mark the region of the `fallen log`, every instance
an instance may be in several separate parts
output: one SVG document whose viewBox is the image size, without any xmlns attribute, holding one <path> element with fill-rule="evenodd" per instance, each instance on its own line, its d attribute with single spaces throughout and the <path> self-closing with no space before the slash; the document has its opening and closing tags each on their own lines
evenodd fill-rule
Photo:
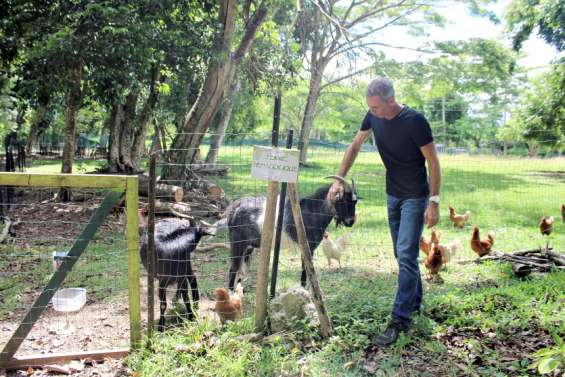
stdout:
<svg viewBox="0 0 565 377">
<path fill-rule="evenodd" d="M 520 251 L 512 253 L 503 253 L 498 251 L 494 251 L 485 256 L 477 259 L 476 262 L 480 263 L 487 260 L 494 260 L 503 261 L 511 263 L 513 272 L 519 277 L 523 277 L 529 275 L 532 271 L 547 272 L 554 269 L 565 270 L 565 257 L 562 253 L 556 252 L 551 249 L 535 249 L 533 250 Z"/>
<path fill-rule="evenodd" d="M 179 186 L 166 184 L 157 182 L 155 186 L 155 194 L 157 198 L 162 199 L 166 199 L 173 200 L 178 203 L 183 201 L 184 193 L 184 189 Z M 149 177 L 145 175 L 139 175 L 139 195 L 146 197 L 148 196 L 149 181 Z"/>
<path fill-rule="evenodd" d="M 191 167 L 191 171 L 203 175 L 210 175 L 225 176 L 229 171 L 229 167 L 225 165 L 218 165 L 202 164 L 204 165 L 199 165 Z"/>
<path fill-rule="evenodd" d="M 546 250 L 547 255 L 551 258 L 553 262 L 561 266 L 565 266 L 565 255 L 548 250 L 547 252 Z"/>
<path fill-rule="evenodd" d="M 157 215 L 161 215 L 165 214 L 183 218 L 194 219 L 192 212 L 191 206 L 188 204 L 180 202 L 178 203 L 172 203 L 166 202 L 159 200 L 155 200 L 155 212 Z"/>
</svg>

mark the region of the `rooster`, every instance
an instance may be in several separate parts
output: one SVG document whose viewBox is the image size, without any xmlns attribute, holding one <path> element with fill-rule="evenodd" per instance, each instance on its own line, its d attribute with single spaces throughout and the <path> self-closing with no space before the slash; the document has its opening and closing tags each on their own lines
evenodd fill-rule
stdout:
<svg viewBox="0 0 565 377">
<path fill-rule="evenodd" d="M 463 215 L 459 214 L 456 213 L 454 208 L 450 205 L 449 206 L 449 213 L 450 211 L 449 217 L 451 221 L 455 227 L 463 228 L 469 220 L 471 213 L 470 211 L 466 211 Z"/>
<path fill-rule="evenodd" d="M 425 266 L 428 270 L 432 279 L 438 277 L 439 272 L 445 264 L 445 261 L 441 251 L 438 243 L 432 242 L 430 251 L 427 255 L 426 259 L 424 261 Z"/>
<path fill-rule="evenodd" d="M 432 243 L 439 243 L 441 237 L 441 233 L 434 228 L 433 228 L 431 232 L 431 237 L 430 237 L 423 235 L 420 237 L 419 246 L 420 250 L 423 252 L 427 255 L 428 255 L 432 245 Z"/>
<path fill-rule="evenodd" d="M 444 264 L 449 262 L 452 258 L 462 247 L 461 240 L 457 239 L 447 244 L 439 244 L 438 247 L 441 252 Z"/>
<path fill-rule="evenodd" d="M 488 232 L 487 238 L 480 240 L 479 229 L 477 226 L 474 226 L 471 241 L 470 240 L 471 249 L 480 257 L 484 256 L 490 252 L 494 243 L 494 236 L 492 232 Z"/>
<path fill-rule="evenodd" d="M 345 234 L 338 238 L 335 242 L 330 239 L 328 232 L 324 232 L 323 238 L 321 244 L 323 252 L 327 259 L 328 263 L 328 267 L 331 267 L 331 259 L 337 260 L 341 269 L 341 263 L 340 259 L 347 246 L 347 240 Z"/>
<path fill-rule="evenodd" d="M 223 324 L 227 321 L 235 321 L 241 319 L 243 316 L 243 307 L 242 303 L 243 299 L 243 289 L 241 283 L 238 283 L 235 289 L 235 293 L 230 297 L 228 289 L 224 288 L 217 288 L 215 291 L 216 301 L 214 310 L 218 315 L 222 324 Z"/>
</svg>

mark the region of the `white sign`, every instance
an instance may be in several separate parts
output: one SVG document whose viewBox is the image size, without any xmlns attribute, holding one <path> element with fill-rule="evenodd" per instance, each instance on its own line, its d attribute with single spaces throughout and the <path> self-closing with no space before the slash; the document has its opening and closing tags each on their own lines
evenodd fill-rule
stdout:
<svg viewBox="0 0 565 377">
<path fill-rule="evenodd" d="M 252 171 L 251 173 L 254 178 L 266 179 L 274 181 L 296 183 L 298 174 L 299 162 L 299 150 L 284 149 L 272 147 L 254 146 L 253 152 Z"/>
</svg>

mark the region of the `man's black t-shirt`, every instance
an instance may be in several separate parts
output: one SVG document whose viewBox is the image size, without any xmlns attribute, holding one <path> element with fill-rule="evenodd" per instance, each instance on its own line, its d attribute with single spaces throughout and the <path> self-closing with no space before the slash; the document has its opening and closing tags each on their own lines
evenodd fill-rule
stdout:
<svg viewBox="0 0 565 377">
<path fill-rule="evenodd" d="M 386 190 L 388 194 L 398 198 L 419 198 L 429 195 L 429 190 L 424 156 L 419 148 L 431 142 L 433 138 L 430 126 L 426 119 L 423 115 L 405 105 L 400 113 L 390 120 L 377 117 L 368 112 L 362 123 L 361 130 L 367 130 L 372 129 L 379 152 L 386 169 Z"/>
</svg>

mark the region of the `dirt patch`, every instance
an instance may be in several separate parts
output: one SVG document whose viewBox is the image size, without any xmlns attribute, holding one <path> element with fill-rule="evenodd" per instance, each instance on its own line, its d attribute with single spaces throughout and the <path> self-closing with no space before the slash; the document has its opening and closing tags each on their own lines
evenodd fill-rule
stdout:
<svg viewBox="0 0 565 377">
<path fill-rule="evenodd" d="M 129 347 L 129 339 L 130 335 L 128 301 L 127 296 L 105 301 L 97 302 L 89 300 L 81 310 L 73 313 L 60 313 L 51 308 L 46 309 L 40 319 L 35 325 L 18 350 L 16 356 L 25 357 L 58 353 L 109 350 Z M 90 376 L 115 376 L 130 375 L 120 360 L 108 359 L 103 363 L 96 363 L 87 360 L 83 370 L 72 373 L 73 375 Z M 13 314 L 10 319 L 0 322 L 0 349 L 6 343 L 19 324 L 19 319 Z M 214 301 L 202 294 L 199 309 L 199 319 L 215 322 L 219 319 L 213 310 Z M 180 324 L 184 308 L 179 303 L 175 306 L 169 303 L 166 317 L 168 326 L 174 326 Z M 141 288 L 141 310 L 143 330 L 145 332 L 145 324 L 147 320 L 147 289 L 144 282 Z M 28 372 L 10 372 L 9 376 L 24 375 L 40 376 L 47 374 L 52 375 L 57 372 L 47 372 L 43 370 L 30 371 Z M 155 297 L 156 308 L 155 321 L 159 319 L 158 306 L 158 296 Z M 173 297 L 175 292 L 169 292 L 168 297 Z"/>
<path fill-rule="evenodd" d="M 51 261 L 46 261 L 42 250 L 63 246 L 67 247 L 76 240 L 103 199 L 104 192 L 74 192 L 86 198 L 82 202 L 59 203 L 53 200 L 54 190 L 29 190 L 18 194 L 14 205 L 9 209 L 8 217 L 22 221 L 12 230 L 16 233 L 8 239 L 6 247 L 14 256 L 3 265 L 0 271 L 0 281 L 9 282 L 17 276 L 21 277 L 30 272 L 30 265 L 45 264 L 41 277 L 51 273 Z M 22 357 L 72 352 L 111 350 L 129 347 L 130 330 L 129 321 L 129 304 L 126 290 L 120 292 L 115 289 L 99 300 L 87 289 L 87 302 L 81 310 L 71 313 L 57 312 L 49 305 L 23 342 L 16 355 Z M 43 280 L 17 293 L 17 300 L 21 303 L 20 307 L 9 312 L 0 323 L 0 348 L 2 348 L 16 329 L 28 309 L 41 292 L 34 287 L 44 287 Z M 71 374 L 87 376 L 121 376 L 129 373 L 119 360 L 108 359 L 103 363 L 86 362 L 83 369 Z M 123 237 L 123 222 L 119 210 L 113 212 L 100 227 L 95 237 L 95 242 L 112 243 L 112 238 Z M 212 310 L 214 302 L 202 291 L 198 317 L 217 322 L 217 316 Z M 174 295 L 172 286 L 168 296 L 167 324 L 174 325 L 180 322 L 178 313 L 183 312 L 182 305 L 172 305 L 170 301 Z M 147 278 L 141 277 L 141 301 L 142 327 L 147 323 Z M 197 256 L 197 266 L 206 265 L 221 258 L 213 252 Z M 22 375 L 57 375 L 54 371 L 31 371 L 10 372 L 9 376 Z M 85 272 L 84 277 L 104 274 L 104 270 L 94 270 Z M 155 294 L 155 320 L 159 317 L 159 303 L 156 289 Z M 207 275 L 216 272 L 206 270 Z M 91 258 L 99 258 L 95 253 Z M 222 270 L 222 282 L 225 275 Z"/>
<path fill-rule="evenodd" d="M 529 329 L 525 330 L 516 330 L 516 332 L 506 337 L 500 337 L 494 332 L 485 332 L 475 329 L 460 329 L 448 328 L 446 332 L 437 338 L 447 347 L 450 354 L 463 360 L 469 365 L 476 366 L 478 372 L 489 366 L 503 370 L 509 375 L 518 375 L 516 364 L 524 360 L 529 360 L 532 354 L 538 350 L 552 344 L 551 337 L 532 323 Z"/>
<path fill-rule="evenodd" d="M 494 369 L 502 371 L 508 376 L 516 376 L 523 375 L 520 369 L 524 362 L 531 363 L 531 355 L 540 349 L 552 344 L 551 337 L 532 323 L 528 330 L 518 330 L 509 336 L 501 337 L 492 331 L 484 332 L 477 329 L 448 327 L 444 333 L 434 337 L 446 348 L 441 357 L 431 349 L 424 349 L 416 346 L 412 343 L 405 347 L 401 355 L 401 367 L 404 375 L 411 376 L 431 375 L 435 376 L 450 375 L 456 370 L 456 375 L 466 376 L 487 375 Z M 371 348 L 367 351 L 363 367 L 369 372 L 375 372 L 383 361 L 391 357 L 390 349 Z"/>
<path fill-rule="evenodd" d="M 8 215 L 11 219 L 20 221 L 18 225 L 12 227 L 13 234 L 10 240 L 23 250 L 25 250 L 32 246 L 51 246 L 71 243 L 76 240 L 103 199 L 105 193 L 97 192 L 76 192 L 77 195 L 81 196 L 86 200 L 79 202 L 60 203 L 53 200 L 54 191 L 50 190 L 33 190 L 16 197 L 16 202 L 8 211 Z M 123 223 L 120 219 L 118 211 L 114 211 L 100 227 L 97 233 L 99 238 L 110 232 L 120 232 L 123 228 Z"/>
</svg>

